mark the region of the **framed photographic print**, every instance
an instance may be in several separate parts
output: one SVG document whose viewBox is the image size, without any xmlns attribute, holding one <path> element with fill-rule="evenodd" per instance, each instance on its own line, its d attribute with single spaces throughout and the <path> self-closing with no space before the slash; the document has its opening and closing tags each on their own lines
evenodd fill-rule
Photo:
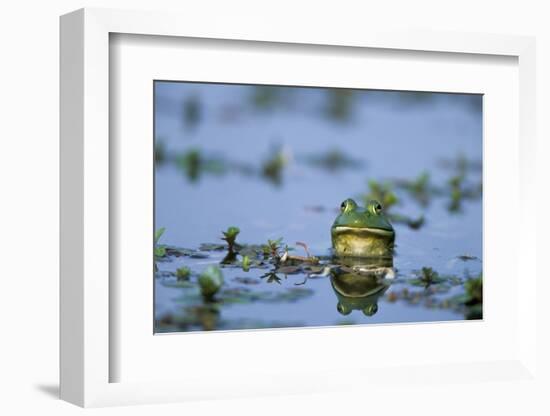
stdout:
<svg viewBox="0 0 550 416">
<path fill-rule="evenodd" d="M 534 238 L 536 219 L 524 213 L 533 195 L 529 179 L 533 173 L 534 41 L 529 38 L 472 34 L 439 34 L 366 31 L 360 35 L 316 28 L 306 34 L 292 26 L 282 31 L 273 26 L 243 22 L 238 33 L 231 24 L 201 25 L 189 16 L 87 9 L 61 17 L 61 187 L 62 191 L 61 332 L 61 396 L 82 406 L 163 402 L 208 398 L 358 389 L 384 390 L 384 384 L 398 382 L 405 386 L 429 383 L 534 380 L 536 333 Z"/>
</svg>

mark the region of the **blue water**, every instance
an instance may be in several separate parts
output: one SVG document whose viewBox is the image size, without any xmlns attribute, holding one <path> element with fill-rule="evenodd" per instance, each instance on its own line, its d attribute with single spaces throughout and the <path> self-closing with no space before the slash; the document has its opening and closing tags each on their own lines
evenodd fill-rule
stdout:
<svg viewBox="0 0 550 416">
<path fill-rule="evenodd" d="M 198 148 L 203 155 L 257 168 L 279 148 L 288 162 L 283 171 L 280 185 L 276 185 L 256 174 L 247 175 L 229 170 L 226 174 L 204 173 L 193 182 L 173 163 L 157 163 L 155 183 L 155 227 L 166 227 L 161 243 L 195 249 L 202 243 L 220 243 L 221 231 L 232 225 L 240 227 L 239 242 L 256 244 L 281 237 L 291 246 L 298 241 L 306 242 L 315 255 L 326 255 L 330 247 L 330 228 L 341 202 L 348 197 L 360 198 L 368 189 L 367 180 L 412 179 L 427 170 L 434 185 L 444 186 L 454 172 L 441 161 L 463 158 L 482 163 L 482 116 L 480 96 L 453 94 L 415 94 L 384 91 L 355 91 L 349 119 L 335 120 L 325 115 L 327 90 L 310 88 L 284 88 L 281 100 L 268 109 L 258 109 L 249 99 L 254 94 L 253 86 L 156 82 L 155 140 L 165 146 L 167 156 Z M 279 326 L 314 326 L 356 323 L 381 323 L 435 321 L 464 319 L 464 315 L 455 310 L 388 301 L 388 295 L 403 288 L 420 268 L 431 267 L 442 275 L 452 275 L 464 278 L 480 274 L 482 267 L 482 198 L 464 201 L 460 213 L 449 213 L 446 196 L 435 196 L 427 207 L 423 207 L 400 190 L 401 203 L 394 210 L 410 217 L 425 216 L 426 224 L 416 231 L 403 224 L 395 223 L 397 251 L 394 261 L 398 279 L 378 301 L 378 313 L 367 317 L 357 310 L 344 317 L 336 311 L 337 298 L 328 278 L 309 279 L 304 286 L 313 291 L 312 295 L 294 302 L 267 303 L 263 302 L 221 306 L 219 329 Z M 192 289 L 167 287 L 164 277 L 155 280 L 155 313 L 158 318 L 186 313 L 185 292 Z M 244 287 L 233 278 L 246 277 L 259 280 L 258 284 L 246 286 L 247 290 L 286 291 L 305 279 L 303 275 L 290 275 L 280 284 L 270 284 L 259 278 L 266 271 L 253 269 L 247 273 L 238 268 L 223 268 L 226 287 Z M 336 149 L 362 163 L 352 168 L 330 171 L 308 164 L 303 160 L 309 155 L 321 153 Z M 212 251 L 205 260 L 181 257 L 157 263 L 160 271 L 173 271 L 185 264 L 198 273 L 208 264 L 218 264 L 225 253 Z M 197 99 L 200 114 L 196 121 L 184 119 L 184 104 Z M 481 170 L 472 169 L 467 172 L 469 182 L 481 181 Z M 447 295 L 460 293 L 462 286 L 451 288 Z M 460 261 L 459 255 L 474 256 L 472 261 Z"/>
</svg>

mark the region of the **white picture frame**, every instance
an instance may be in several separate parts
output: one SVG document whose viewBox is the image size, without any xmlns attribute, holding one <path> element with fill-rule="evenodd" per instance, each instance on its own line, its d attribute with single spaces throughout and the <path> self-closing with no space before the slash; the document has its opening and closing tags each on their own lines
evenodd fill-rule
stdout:
<svg viewBox="0 0 550 416">
<path fill-rule="evenodd" d="M 529 207 L 536 205 L 533 179 L 535 175 L 535 43 L 533 38 L 503 35 L 382 31 L 374 29 L 336 32 L 312 25 L 306 33 L 298 26 L 281 27 L 244 19 L 238 24 L 220 19 L 207 25 L 186 15 L 97 9 L 83 9 L 61 17 L 61 357 L 61 398 L 81 406 L 98 406 L 190 400 L 200 398 L 236 397 L 269 394 L 318 392 L 349 389 L 355 384 L 374 390 L 397 379 L 404 384 L 459 381 L 477 383 L 487 380 L 537 381 L 536 339 L 536 304 L 535 300 L 537 273 L 535 260 L 536 220 L 533 214 L 523 215 Z M 110 34 L 156 36 L 180 38 L 223 39 L 229 41 L 265 42 L 276 43 L 283 49 L 290 44 L 363 49 L 428 52 L 441 56 L 463 54 L 475 60 L 477 56 L 505 56 L 517 59 L 519 94 L 518 115 L 519 132 L 512 132 L 520 148 L 517 162 L 519 187 L 513 191 L 523 203 L 510 205 L 521 222 L 517 237 L 516 259 L 510 268 L 510 279 L 517 279 L 521 269 L 522 284 L 514 293 L 516 307 L 512 315 L 519 323 L 511 337 L 518 345 L 495 354 L 495 359 L 447 361 L 444 355 L 433 361 L 419 359 L 401 368 L 370 362 L 357 368 L 337 364 L 321 369 L 295 367 L 295 372 L 261 369 L 253 378 L 220 372 L 217 383 L 196 373 L 164 378 L 148 373 L 141 379 L 128 381 L 113 374 L 113 369 L 122 358 L 112 344 L 114 337 L 112 319 L 118 308 L 110 276 L 114 267 L 110 257 L 110 229 L 113 225 L 111 175 L 118 168 L 110 154 L 110 94 Z M 364 329 L 358 328 L 352 332 L 331 334 L 329 329 L 323 331 L 291 330 L 301 343 L 321 342 L 323 336 L 356 338 Z M 429 326 L 402 326 L 398 328 L 406 336 L 431 335 Z M 285 342 L 281 331 L 266 331 L 259 335 L 270 342 Z M 244 335 L 216 334 L 233 343 L 238 346 Z M 175 337 L 163 337 L 163 344 L 176 342 Z"/>
</svg>

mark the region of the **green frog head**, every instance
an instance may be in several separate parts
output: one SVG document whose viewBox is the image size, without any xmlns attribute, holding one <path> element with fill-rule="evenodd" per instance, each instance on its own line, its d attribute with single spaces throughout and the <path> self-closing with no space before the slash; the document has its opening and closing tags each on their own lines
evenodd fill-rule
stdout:
<svg viewBox="0 0 550 416">
<path fill-rule="evenodd" d="M 391 257 L 393 253 L 395 234 L 394 229 L 384 214 L 380 202 L 373 200 L 368 202 L 365 208 L 359 207 L 353 199 L 347 199 L 341 204 L 340 213 L 335 220 L 331 228 L 332 244 L 334 252 L 337 256 L 353 257 Z"/>
</svg>

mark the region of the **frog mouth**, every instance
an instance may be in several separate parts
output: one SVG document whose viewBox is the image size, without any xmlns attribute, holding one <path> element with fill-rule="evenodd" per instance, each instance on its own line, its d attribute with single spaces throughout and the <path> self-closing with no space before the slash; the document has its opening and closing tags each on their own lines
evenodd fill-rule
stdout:
<svg viewBox="0 0 550 416">
<path fill-rule="evenodd" d="M 345 233 L 352 233 L 360 235 L 362 234 L 367 235 L 377 235 L 387 237 L 393 236 L 395 231 L 391 230 L 378 228 L 366 227 L 360 227 L 340 226 L 336 226 L 333 230 L 336 234 Z"/>
</svg>

